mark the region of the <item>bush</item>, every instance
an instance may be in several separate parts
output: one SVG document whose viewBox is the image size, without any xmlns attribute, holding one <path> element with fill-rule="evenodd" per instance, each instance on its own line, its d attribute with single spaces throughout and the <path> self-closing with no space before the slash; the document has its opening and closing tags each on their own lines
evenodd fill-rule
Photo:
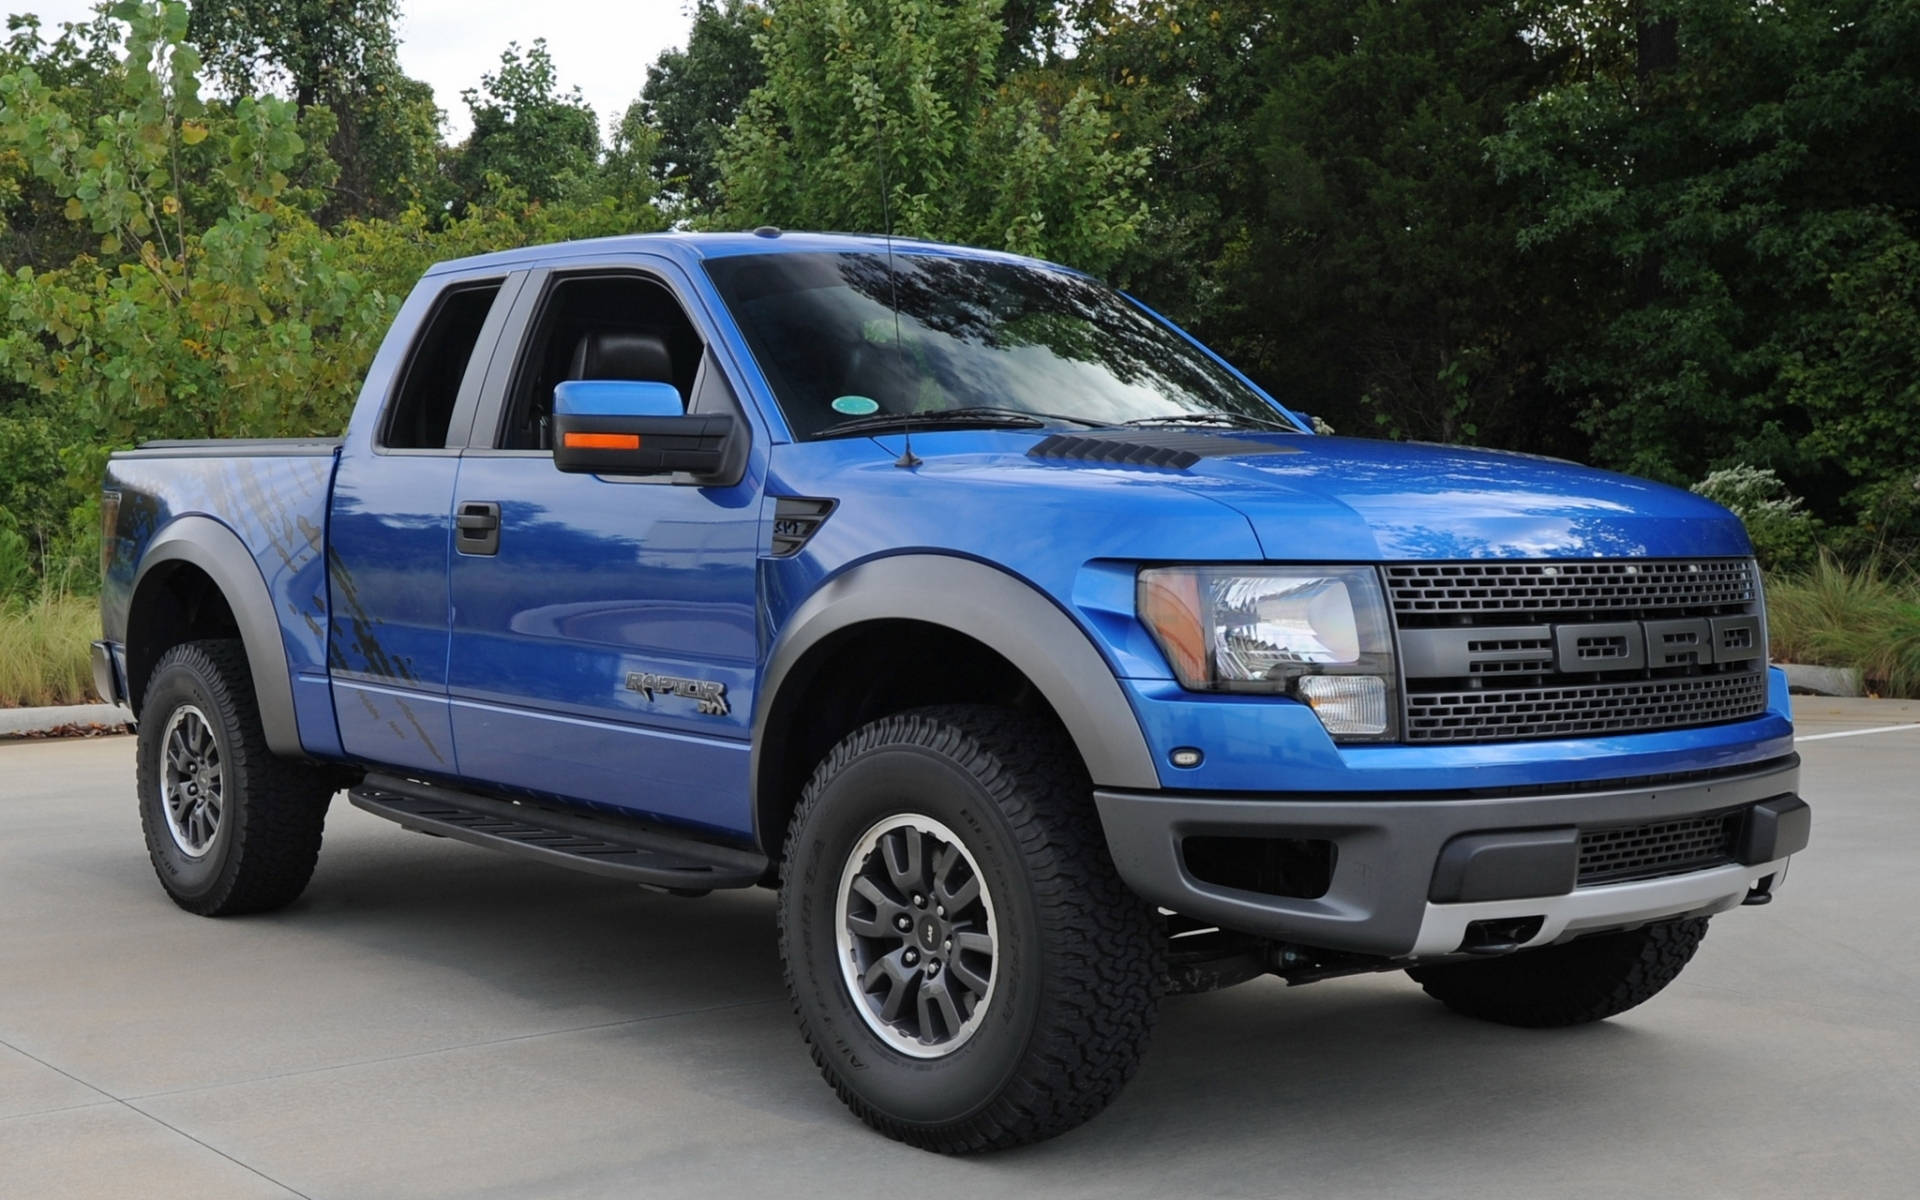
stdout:
<svg viewBox="0 0 1920 1200">
<path fill-rule="evenodd" d="M 1822 553 L 1809 571 L 1772 578 L 1767 587 L 1767 608 L 1772 656 L 1777 660 L 1859 669 L 1869 690 L 1881 696 L 1920 698 L 1920 574 L 1904 568 L 1892 578 L 1875 561 L 1856 569 L 1846 567 L 1829 554 Z"/>
<path fill-rule="evenodd" d="M 1812 564 L 1818 549 L 1819 522 L 1803 509 L 1801 498 L 1793 495 L 1771 469 L 1741 465 L 1714 471 L 1690 490 L 1733 511 L 1744 523 L 1761 565 L 1769 571 L 1791 572 L 1804 570 Z"/>
</svg>

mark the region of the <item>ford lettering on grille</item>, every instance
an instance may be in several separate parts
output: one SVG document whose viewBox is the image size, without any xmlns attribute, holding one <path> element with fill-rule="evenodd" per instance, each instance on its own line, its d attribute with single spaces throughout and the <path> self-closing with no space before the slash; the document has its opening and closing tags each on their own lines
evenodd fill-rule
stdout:
<svg viewBox="0 0 1920 1200">
<path fill-rule="evenodd" d="M 1513 740 L 1673 728 L 1751 718 L 1765 709 L 1765 633 L 1756 574 L 1750 559 L 1664 562 L 1429 564 L 1385 567 L 1394 606 L 1406 689 L 1406 738 L 1413 742 Z"/>
</svg>

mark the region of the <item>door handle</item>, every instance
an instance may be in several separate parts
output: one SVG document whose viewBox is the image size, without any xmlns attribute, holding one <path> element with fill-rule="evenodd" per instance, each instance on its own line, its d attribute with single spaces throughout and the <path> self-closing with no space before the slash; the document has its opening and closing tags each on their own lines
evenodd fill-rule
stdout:
<svg viewBox="0 0 1920 1200">
<path fill-rule="evenodd" d="M 488 556 L 497 554 L 499 547 L 500 523 L 500 505 L 494 502 L 463 502 L 456 507 L 456 548 L 461 555 Z"/>
</svg>

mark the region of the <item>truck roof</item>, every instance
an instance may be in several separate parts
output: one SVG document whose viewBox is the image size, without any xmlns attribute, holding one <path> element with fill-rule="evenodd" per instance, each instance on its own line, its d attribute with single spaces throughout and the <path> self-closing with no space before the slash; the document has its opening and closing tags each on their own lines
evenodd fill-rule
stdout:
<svg viewBox="0 0 1920 1200">
<path fill-rule="evenodd" d="M 847 252 L 881 252 L 888 240 L 879 235 L 770 230 L 766 232 L 718 233 L 669 232 L 615 236 L 532 246 L 442 262 L 429 269 L 428 276 L 482 269 L 540 265 L 578 258 L 641 251 L 668 257 L 688 266 L 702 259 L 749 254 Z M 1039 260 L 1004 252 L 897 236 L 892 239 L 894 252 L 1038 264 Z M 1049 263 L 1043 265 L 1068 270 Z"/>
</svg>

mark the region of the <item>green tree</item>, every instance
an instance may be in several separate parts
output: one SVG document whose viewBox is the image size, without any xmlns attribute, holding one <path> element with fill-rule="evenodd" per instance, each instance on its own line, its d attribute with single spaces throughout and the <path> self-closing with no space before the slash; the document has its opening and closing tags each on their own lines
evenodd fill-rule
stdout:
<svg viewBox="0 0 1920 1200">
<path fill-rule="evenodd" d="M 515 42 L 503 52 L 498 70 L 483 76 L 481 87 L 462 92 L 471 115 L 472 133 L 455 157 L 455 175 L 462 195 L 469 203 L 496 193 L 498 180 L 518 188 L 535 201 L 553 201 L 590 187 L 601 149 L 596 117 L 576 87 L 564 93 L 559 89 L 556 70 L 544 39 L 536 39 L 524 53 Z"/>
<path fill-rule="evenodd" d="M 596 192 L 635 212 L 653 211 L 663 186 L 655 172 L 661 133 L 646 118 L 644 107 L 639 101 L 630 105 L 610 137 L 596 175 Z"/>
<path fill-rule="evenodd" d="M 1556 396 L 1544 385 L 1539 366 L 1565 318 L 1548 303 L 1557 280 L 1551 266 L 1520 251 L 1516 186 L 1502 182 L 1485 158 L 1484 139 L 1502 130 L 1507 110 L 1547 83 L 1554 60 L 1528 41 L 1529 13 L 1507 0 L 1302 0 L 1277 12 L 1279 27 L 1254 65 L 1268 84 L 1242 135 L 1257 201 L 1215 270 L 1226 291 L 1213 308 L 1213 326 L 1249 366 L 1340 428 L 1448 441 L 1482 441 L 1566 452 L 1580 449 L 1547 413 Z"/>
<path fill-rule="evenodd" d="M 0 77 L 30 68 L 62 109 L 75 110 L 111 102 L 120 95 L 119 24 L 99 13 L 92 22 L 64 24 L 49 38 L 37 16 L 18 16 L 7 19 L 7 39 L 0 43 Z M 98 242 L 64 216 L 64 202 L 45 181 L 36 177 L 22 151 L 11 143 L 0 141 L 0 269 L 63 264 Z"/>
<path fill-rule="evenodd" d="M 722 161 L 726 223 L 880 232 L 890 220 L 896 233 L 982 244 L 1050 257 L 1095 271 L 1111 266 L 1136 238 L 1145 213 L 1133 190 L 1143 168 L 1142 155 L 1113 146 L 1108 122 L 1092 92 L 1041 74 L 1003 75 L 997 67 L 1004 37 L 999 0 L 777 0 L 757 41 L 768 73 L 728 137 Z"/>
<path fill-rule="evenodd" d="M 324 146 L 338 171 L 321 218 L 328 223 L 347 215 L 392 215 L 410 203 L 435 195 L 441 115 L 426 84 L 408 78 L 399 70 L 393 24 L 399 12 L 395 0 L 218 0 L 192 6 L 188 35 L 202 53 L 209 73 L 233 95 L 283 94 L 291 98 L 302 117 L 317 106 L 329 109 L 334 119 Z"/>
<path fill-rule="evenodd" d="M 768 16 L 766 8 L 752 0 L 698 0 L 684 50 L 668 49 L 649 67 L 639 103 L 641 119 L 658 133 L 651 166 L 661 184 L 681 197 L 688 208 L 696 212 L 713 212 L 721 203 L 719 161 L 726 134 L 754 89 L 761 85 L 766 75 L 753 39 Z"/>
<path fill-rule="evenodd" d="M 1644 0 L 1640 3 L 1565 8 L 1554 35 L 1578 51 L 1567 79 L 1513 110 L 1510 130 L 1489 144 L 1499 167 L 1525 188 L 1524 246 L 1561 276 L 1559 303 L 1583 314 L 1554 359 L 1553 379 L 1573 399 L 1599 458 L 1629 470 L 1680 482 L 1738 462 L 1772 469 L 1823 518 L 1865 522 L 1912 517 L 1911 489 L 1920 441 L 1920 140 L 1912 135 L 1920 120 L 1920 7 L 1907 0 L 1836 0 L 1819 6 L 1758 4 L 1748 0 Z"/>
<path fill-rule="evenodd" d="M 1256 0 L 1074 0 L 1064 6 L 1055 22 L 1074 31 L 1078 52 L 1069 59 L 1042 56 L 1068 87 L 1081 80 L 1097 93 L 1121 144 L 1145 150 L 1147 166 L 1139 190 L 1148 205 L 1140 236 L 1112 272 L 1118 282 L 1181 321 L 1207 333 L 1238 358 L 1253 345 L 1237 343 L 1222 322 L 1223 274 L 1233 268 L 1265 203 L 1249 142 L 1252 124 L 1272 84 L 1261 59 L 1283 22 L 1272 5 Z"/>
<path fill-rule="evenodd" d="M 431 262 L 517 246 L 659 227 L 659 214 L 644 204 L 651 143 L 633 142 L 639 193 L 601 181 L 563 203 L 540 202 L 504 180 L 455 218 L 413 206 L 394 217 L 320 225 L 314 219 L 325 199 L 296 176 L 324 156 L 304 139 L 330 133 L 331 113 L 321 104 L 300 115 L 286 98 L 245 96 L 206 102 L 183 4 L 121 0 L 104 23 L 49 41 L 19 25 L 0 58 L 0 181 L 39 226 L 33 254 L 9 258 L 0 282 L 0 561 L 55 574 L 96 560 L 100 467 L 107 451 L 153 437 L 314 435 L 340 432 L 366 369 L 403 297 Z"/>
</svg>

